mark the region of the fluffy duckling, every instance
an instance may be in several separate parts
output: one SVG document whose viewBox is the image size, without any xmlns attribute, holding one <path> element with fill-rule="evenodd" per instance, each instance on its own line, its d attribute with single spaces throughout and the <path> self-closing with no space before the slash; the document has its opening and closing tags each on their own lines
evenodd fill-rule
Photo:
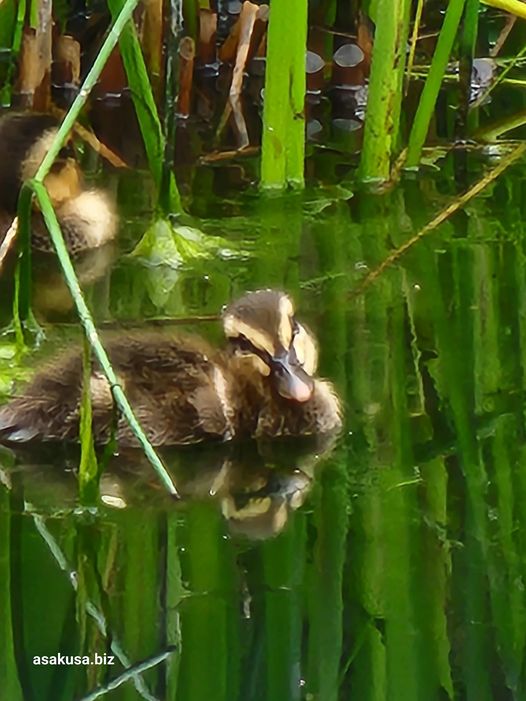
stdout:
<svg viewBox="0 0 526 701">
<path fill-rule="evenodd" d="M 199 338 L 157 334 L 120 336 L 110 339 L 106 347 L 121 384 L 150 441 L 155 445 L 175 445 L 236 438 L 268 438 L 322 434 L 337 431 L 342 423 L 340 402 L 331 384 L 316 377 L 317 349 L 312 335 L 296 320 L 292 302 L 286 294 L 271 290 L 251 292 L 225 308 L 222 319 L 229 346 L 224 350 L 216 350 Z M 22 395 L 0 409 L 0 435 L 5 441 L 55 440 L 74 441 L 78 439 L 82 368 L 80 353 L 68 353 L 37 374 Z M 136 446 L 137 442 L 124 418 L 116 414 L 109 384 L 94 361 L 90 383 L 94 436 L 99 445 L 108 442 L 113 429 L 120 446 Z"/>
<path fill-rule="evenodd" d="M 117 230 L 117 218 L 113 207 L 105 193 L 97 189 L 84 190 L 82 175 L 70 143 L 66 143 L 44 181 L 70 251 L 75 254 L 80 251 L 101 246 L 114 238 Z M 0 208 L 13 217 L 16 213 L 17 201 L 23 181 L 34 177 L 58 130 L 58 122 L 52 115 L 33 113 L 15 113 L 7 114 L 0 118 L 0 152 L 4 155 L 0 169 Z M 32 243 L 34 248 L 45 251 L 52 251 L 52 244 L 40 212 L 35 211 L 33 215 L 33 230 Z"/>
</svg>

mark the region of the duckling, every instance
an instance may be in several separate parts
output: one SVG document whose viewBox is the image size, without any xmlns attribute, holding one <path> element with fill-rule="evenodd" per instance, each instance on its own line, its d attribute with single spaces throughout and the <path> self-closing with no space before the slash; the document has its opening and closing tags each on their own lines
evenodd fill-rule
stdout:
<svg viewBox="0 0 526 701">
<path fill-rule="evenodd" d="M 269 438 L 323 434 L 338 431 L 342 423 L 340 400 L 331 384 L 315 376 L 319 354 L 312 334 L 296 320 L 292 301 L 284 292 L 261 289 L 247 294 L 224 309 L 222 319 L 228 346 L 224 349 L 215 349 L 202 339 L 188 336 L 169 336 L 159 333 L 122 335 L 110 339 L 105 346 L 121 384 L 150 441 L 156 446 L 189 444 L 212 440 L 225 441 L 235 438 Z M 80 352 L 65 355 L 37 374 L 22 395 L 0 409 L 0 437 L 11 442 L 38 440 L 78 441 L 82 367 Z M 98 444 L 108 443 L 113 429 L 121 447 L 137 446 L 137 442 L 125 419 L 116 415 L 110 385 L 94 361 L 90 381 L 94 436 Z"/>
<path fill-rule="evenodd" d="M 66 143 L 50 170 L 44 181 L 62 229 L 67 246 L 73 254 L 103 245 L 115 237 L 117 229 L 117 218 L 113 206 L 105 193 L 97 189 L 85 190 L 80 169 L 75 159 L 71 143 Z M 0 207 L 12 217 L 16 214 L 18 198 L 23 181 L 34 177 L 58 130 L 58 122 L 52 115 L 35 113 L 15 113 L 7 114 L 0 118 L 0 151 L 4 156 L 0 169 Z M 35 209 L 32 219 L 32 245 L 36 250 L 51 251 L 53 247 L 41 214 Z"/>
</svg>

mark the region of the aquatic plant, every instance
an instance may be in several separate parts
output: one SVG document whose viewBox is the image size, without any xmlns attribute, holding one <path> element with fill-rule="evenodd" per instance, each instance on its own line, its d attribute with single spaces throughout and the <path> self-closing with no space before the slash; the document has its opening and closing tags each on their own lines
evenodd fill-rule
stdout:
<svg viewBox="0 0 526 701">
<path fill-rule="evenodd" d="M 266 68 L 261 166 L 261 184 L 263 188 L 282 188 L 288 184 L 294 187 L 302 187 L 304 182 L 305 125 L 304 106 L 306 81 L 305 72 L 305 56 L 307 32 L 307 0 L 279 0 L 272 4 L 269 20 Z"/>
</svg>

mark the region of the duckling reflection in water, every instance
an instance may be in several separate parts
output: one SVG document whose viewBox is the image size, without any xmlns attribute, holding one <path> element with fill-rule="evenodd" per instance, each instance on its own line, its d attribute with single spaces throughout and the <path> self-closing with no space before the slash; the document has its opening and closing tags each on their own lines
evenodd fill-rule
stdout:
<svg viewBox="0 0 526 701">
<path fill-rule="evenodd" d="M 222 317 L 229 348 L 218 351 L 199 338 L 154 334 L 113 337 L 107 344 L 107 351 L 120 382 L 150 441 L 155 445 L 181 445 L 213 440 L 227 441 L 233 438 L 299 436 L 338 432 L 342 423 L 340 402 L 331 384 L 315 376 L 318 356 L 316 344 L 308 330 L 296 320 L 291 299 L 284 292 L 261 290 L 246 295 L 226 307 Z M 0 409 L 0 437 L 11 442 L 38 440 L 78 441 L 82 369 L 81 354 L 76 352 L 65 355 L 36 375 L 23 394 Z M 95 362 L 90 381 L 94 434 L 97 444 L 108 443 L 113 428 L 115 411 L 110 386 Z M 124 417 L 117 417 L 115 432 L 120 447 L 136 446 L 137 442 Z"/>
<path fill-rule="evenodd" d="M 66 145 L 59 154 L 44 181 L 52 202 L 68 248 L 74 254 L 80 251 L 101 246 L 114 238 L 117 230 L 117 219 L 114 209 L 105 193 L 97 189 L 85 189 L 80 170 L 70 145 Z M 58 122 L 52 115 L 33 113 L 15 113 L 7 114 L 0 118 L 0 152 L 3 156 L 0 166 L 0 208 L 11 218 L 16 215 L 17 202 L 22 184 L 34 176 L 48 151 L 58 130 Z M 32 217 L 32 245 L 36 250 L 49 251 L 54 249 L 41 214 L 35 210 Z M 0 233 L 0 240 L 5 236 L 7 229 L 5 225 Z"/>
<path fill-rule="evenodd" d="M 266 441 L 246 441 L 216 445 L 206 444 L 198 447 L 161 449 L 163 461 L 175 478 L 185 510 L 194 502 L 210 504 L 210 508 L 220 510 L 230 534 L 254 540 L 271 538 L 282 531 L 294 514 L 305 502 L 319 473 L 335 446 L 337 434 L 325 434 L 306 438 Z M 10 489 L 19 490 L 32 514 L 73 513 L 78 507 L 78 483 L 75 473 L 78 462 L 78 449 L 64 445 L 58 451 L 56 445 L 28 445 L 6 448 L 0 447 L 0 480 Z M 100 480 L 100 501 L 107 507 L 113 509 L 134 509 L 144 516 L 145 509 L 173 510 L 175 504 L 152 476 L 151 467 L 141 451 L 125 449 L 110 460 Z M 14 473 L 12 469 L 14 461 L 17 467 Z"/>
</svg>

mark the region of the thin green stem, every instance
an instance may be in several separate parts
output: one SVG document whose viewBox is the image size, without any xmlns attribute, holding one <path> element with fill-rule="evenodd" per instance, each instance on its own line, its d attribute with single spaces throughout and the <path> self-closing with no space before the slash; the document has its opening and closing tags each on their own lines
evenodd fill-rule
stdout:
<svg viewBox="0 0 526 701">
<path fill-rule="evenodd" d="M 466 0 L 465 10 L 461 35 L 459 45 L 459 76 L 461 93 L 460 98 L 460 107 L 457 120 L 457 132 L 459 137 L 463 139 L 467 139 L 468 134 L 472 129 L 476 128 L 476 124 L 474 120 L 475 115 L 471 114 L 471 119 L 469 119 L 469 105 L 471 93 L 472 74 L 478 30 L 478 18 L 480 6 L 480 0 Z"/>
<path fill-rule="evenodd" d="M 441 87 L 443 78 L 446 72 L 449 59 L 465 5 L 465 0 L 450 0 L 439 36 L 429 72 L 422 92 L 409 139 L 406 161 L 406 167 L 411 168 L 417 167 L 419 162 L 422 148 L 426 138 L 438 95 Z"/>
<path fill-rule="evenodd" d="M 410 43 L 410 48 L 407 63 L 407 78 L 406 83 L 408 86 L 412 76 L 411 75 L 414 63 L 414 59 L 420 26 L 423 10 L 424 0 L 418 0 Z"/>
</svg>

